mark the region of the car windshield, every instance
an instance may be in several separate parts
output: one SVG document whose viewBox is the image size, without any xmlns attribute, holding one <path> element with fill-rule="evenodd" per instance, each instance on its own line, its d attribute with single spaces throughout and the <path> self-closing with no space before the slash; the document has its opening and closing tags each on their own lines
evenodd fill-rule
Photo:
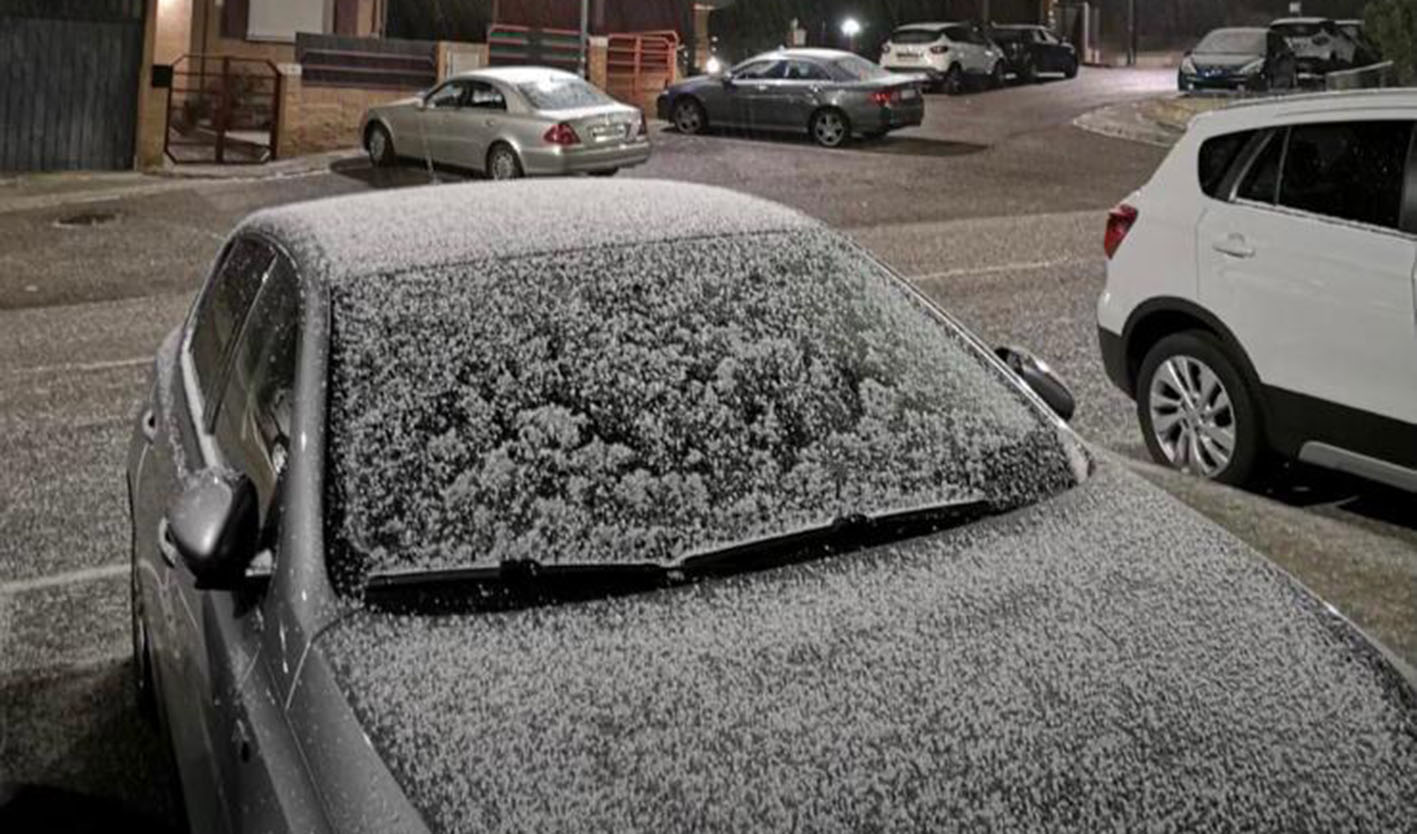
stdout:
<svg viewBox="0 0 1417 834">
<path fill-rule="evenodd" d="M 562 110 L 603 105 L 613 103 L 612 99 L 583 80 L 575 77 L 551 77 L 518 85 L 518 89 L 534 108 L 540 110 Z"/>
<path fill-rule="evenodd" d="M 1287 23 L 1273 26 L 1274 31 L 1287 38 L 1309 38 L 1314 37 L 1322 33 L 1323 27 L 1316 23 Z"/>
<path fill-rule="evenodd" d="M 329 425 L 332 574 L 340 588 L 357 590 L 371 572 L 449 570 L 529 559 L 545 565 L 667 562 L 687 554 L 832 523 L 836 519 L 984 499 L 1009 508 L 1035 502 L 1077 483 L 1083 453 L 937 311 L 860 249 L 828 232 L 810 230 L 696 239 L 478 262 L 340 281 L 334 285 Z"/>
<path fill-rule="evenodd" d="M 891 73 L 879 65 L 859 56 L 852 55 L 835 59 L 832 64 L 841 75 L 852 80 L 873 80 L 888 77 Z"/>
<path fill-rule="evenodd" d="M 907 29 L 898 29 L 892 34 L 890 39 L 892 43 L 901 45 L 922 44 L 932 43 L 939 39 L 943 33 L 944 29 L 928 29 L 911 28 Z"/>
<path fill-rule="evenodd" d="M 1266 53 L 1266 33 L 1262 31 L 1221 30 L 1210 33 L 1193 51 L 1202 54 L 1231 54 L 1262 55 Z"/>
</svg>

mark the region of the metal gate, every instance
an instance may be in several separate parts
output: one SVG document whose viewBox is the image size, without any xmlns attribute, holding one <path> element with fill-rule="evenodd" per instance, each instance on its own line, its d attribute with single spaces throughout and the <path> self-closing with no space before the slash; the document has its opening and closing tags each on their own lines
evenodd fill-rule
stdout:
<svg viewBox="0 0 1417 834">
<path fill-rule="evenodd" d="M 608 38 L 607 61 L 607 92 L 615 98 L 652 112 L 655 98 L 659 92 L 676 80 L 679 37 L 675 31 L 612 33 Z"/>
<path fill-rule="evenodd" d="M 174 163 L 258 164 L 275 158 L 281 84 L 278 69 L 270 61 L 213 55 L 184 55 L 173 64 L 172 84 L 168 91 L 165 152 Z"/>
<path fill-rule="evenodd" d="M 0 0 L 0 170 L 130 169 L 134 162 L 138 88 L 144 36 L 144 0 Z"/>
</svg>

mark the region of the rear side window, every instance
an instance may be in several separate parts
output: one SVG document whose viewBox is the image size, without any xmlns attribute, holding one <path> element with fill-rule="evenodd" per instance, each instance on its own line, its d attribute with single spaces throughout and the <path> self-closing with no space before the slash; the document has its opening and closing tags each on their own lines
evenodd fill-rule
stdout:
<svg viewBox="0 0 1417 834">
<path fill-rule="evenodd" d="M 1339 219 L 1396 229 L 1401 219 L 1406 165 L 1411 146 L 1412 122 L 1350 122 L 1299 126 L 1291 130 L 1279 191 L 1279 203 L 1284 206 Z"/>
<path fill-rule="evenodd" d="M 1229 173 L 1244 149 L 1255 134 L 1255 130 L 1213 137 L 1202 144 L 1198 159 L 1200 184 L 1204 193 L 1214 198 L 1223 199 L 1220 190 Z"/>
<path fill-rule="evenodd" d="M 231 245 L 201 301 L 195 317 L 189 350 L 199 392 L 204 402 L 211 402 L 218 394 L 232 342 L 236 339 L 273 259 L 273 252 L 268 246 L 256 240 L 243 237 Z"/>
<path fill-rule="evenodd" d="M 1278 186 L 1280 165 L 1283 159 L 1286 133 L 1278 132 L 1268 138 L 1265 146 L 1256 159 L 1252 162 L 1241 183 L 1236 196 L 1241 199 L 1268 204 L 1274 204 Z"/>
</svg>

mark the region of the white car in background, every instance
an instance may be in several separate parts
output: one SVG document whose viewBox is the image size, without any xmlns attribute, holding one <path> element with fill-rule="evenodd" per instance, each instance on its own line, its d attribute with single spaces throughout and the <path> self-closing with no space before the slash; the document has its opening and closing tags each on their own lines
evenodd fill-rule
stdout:
<svg viewBox="0 0 1417 834">
<path fill-rule="evenodd" d="M 1333 19 L 1314 17 L 1276 19 L 1270 25 L 1270 29 L 1284 37 L 1295 54 L 1300 71 L 1304 73 L 1319 74 L 1353 67 L 1358 50 L 1358 42 L 1347 35 Z"/>
<path fill-rule="evenodd" d="M 910 23 L 897 28 L 882 48 L 880 64 L 892 72 L 921 74 L 928 77 L 932 85 L 951 93 L 961 92 L 968 80 L 982 80 L 994 87 L 1003 86 L 1007 69 L 1004 53 L 975 24 L 967 22 Z"/>
<path fill-rule="evenodd" d="M 1417 159 L 1417 89 L 1311 95 L 1237 105 L 1199 117 L 1148 184 L 1112 212 L 1107 228 L 1108 279 L 1097 309 L 1101 350 L 1108 375 L 1135 401 L 1146 444 L 1157 462 L 1233 485 L 1246 482 L 1272 452 L 1417 492 Z"/>
</svg>

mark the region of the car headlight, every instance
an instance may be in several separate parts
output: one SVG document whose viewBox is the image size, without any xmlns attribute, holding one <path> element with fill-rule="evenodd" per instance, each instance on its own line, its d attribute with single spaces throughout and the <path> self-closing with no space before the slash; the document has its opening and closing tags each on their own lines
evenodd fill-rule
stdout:
<svg viewBox="0 0 1417 834">
<path fill-rule="evenodd" d="M 1182 73 L 1189 75 L 1193 75 L 1197 74 L 1197 68 L 1192 57 L 1187 57 L 1183 59 L 1180 69 Z"/>
<path fill-rule="evenodd" d="M 1241 67 L 1239 72 L 1243 75 L 1253 75 L 1261 73 L 1264 69 L 1265 65 L 1264 59 L 1257 59 Z"/>
</svg>

